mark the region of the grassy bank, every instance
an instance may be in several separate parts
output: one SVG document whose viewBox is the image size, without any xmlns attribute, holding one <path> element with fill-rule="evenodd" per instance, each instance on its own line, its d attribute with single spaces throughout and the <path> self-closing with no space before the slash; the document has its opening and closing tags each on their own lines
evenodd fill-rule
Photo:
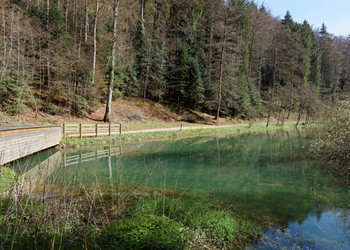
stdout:
<svg viewBox="0 0 350 250">
<path fill-rule="evenodd" d="M 295 129 L 295 125 L 290 123 L 282 126 L 270 125 L 268 128 L 264 125 L 243 125 L 228 127 L 220 127 L 206 128 L 194 129 L 170 131 L 147 132 L 143 132 L 128 134 L 124 134 L 116 136 L 106 137 L 90 137 L 79 139 L 81 138 L 66 138 L 61 141 L 60 148 L 72 148 L 89 146 L 98 145 L 109 145 L 127 143 L 137 142 L 144 141 L 156 141 L 173 139 L 184 138 L 196 137 L 201 136 L 210 136 L 235 134 L 256 132 L 260 132 L 276 130 L 283 129 Z"/>
<path fill-rule="evenodd" d="M 261 221 L 257 222 L 249 218 L 238 215 L 226 204 L 207 200 L 202 197 L 198 197 L 155 189 L 146 189 L 112 186 L 102 186 L 86 187 L 82 186 L 65 189 L 61 187 L 59 191 L 47 184 L 39 187 L 34 193 L 24 195 L 15 191 L 14 196 L 0 197 L 0 243 L 2 248 L 7 249 L 108 249 L 184 249 L 241 248 L 252 239 L 257 237 L 261 234 L 263 229 Z"/>
</svg>

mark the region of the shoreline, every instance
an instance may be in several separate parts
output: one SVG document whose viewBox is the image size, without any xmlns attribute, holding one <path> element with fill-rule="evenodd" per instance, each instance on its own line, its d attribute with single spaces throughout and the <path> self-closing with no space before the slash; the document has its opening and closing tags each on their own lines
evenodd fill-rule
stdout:
<svg viewBox="0 0 350 250">
<path fill-rule="evenodd" d="M 163 141 L 200 137 L 223 135 L 231 135 L 247 133 L 261 132 L 277 130 L 304 129 L 306 125 L 295 126 L 295 123 L 286 123 L 282 126 L 276 125 L 270 125 L 267 127 L 263 124 L 254 124 L 250 126 L 249 124 L 226 125 L 216 126 L 207 126 L 172 128 L 150 129 L 130 131 L 126 131 L 121 134 L 122 135 L 97 137 L 73 138 L 64 138 L 58 146 L 58 148 L 63 150 L 83 147 L 94 146 L 109 145 L 144 142 Z"/>
</svg>

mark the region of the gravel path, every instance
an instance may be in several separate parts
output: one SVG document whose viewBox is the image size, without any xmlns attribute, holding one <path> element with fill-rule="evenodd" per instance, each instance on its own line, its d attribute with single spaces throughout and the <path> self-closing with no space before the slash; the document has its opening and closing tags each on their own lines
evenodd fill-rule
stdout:
<svg viewBox="0 0 350 250">
<path fill-rule="evenodd" d="M 123 131 L 122 134 L 129 134 L 138 133 L 153 132 L 170 131 L 174 131 L 196 129 L 208 129 L 206 128 L 212 129 L 221 128 L 234 127 L 238 127 L 247 125 L 249 124 L 235 124 L 233 125 L 208 125 L 202 126 L 184 127 L 177 127 L 169 128 L 151 129 L 140 130 L 130 131 Z M 258 124 L 253 124 L 256 125 Z"/>
</svg>

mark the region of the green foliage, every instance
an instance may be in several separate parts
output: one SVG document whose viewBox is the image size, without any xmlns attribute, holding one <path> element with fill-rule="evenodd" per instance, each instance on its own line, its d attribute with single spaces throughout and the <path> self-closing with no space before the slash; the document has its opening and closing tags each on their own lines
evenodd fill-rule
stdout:
<svg viewBox="0 0 350 250">
<path fill-rule="evenodd" d="M 17 175 L 14 171 L 9 168 L 5 167 L 0 167 L 0 197 L 1 195 L 1 194 L 6 193 L 12 190 L 12 189 L 15 185 L 17 181 L 18 176 Z M 0 156 L 1 158 L 1 154 Z"/>
<path fill-rule="evenodd" d="M 262 115 L 265 107 L 282 107 L 283 111 L 299 112 L 295 100 L 310 96 L 306 91 L 311 84 L 315 98 L 329 97 L 333 100 L 340 91 L 350 90 L 349 69 L 349 48 L 347 39 L 330 35 L 324 23 L 318 35 L 307 22 L 298 23 L 293 20 L 291 13 L 287 12 L 282 22 L 276 21 L 263 6 L 259 7 L 254 1 L 242 0 L 218 1 L 169 1 L 151 0 L 145 1 L 145 11 L 142 21 L 138 8 L 120 9 L 118 19 L 114 97 L 131 96 L 139 97 L 159 102 L 164 101 L 186 106 L 213 114 L 217 112 L 219 88 L 221 93 L 221 114 L 230 117 L 235 116 L 246 117 Z M 86 8 L 74 1 L 31 1 L 15 0 L 4 5 L 4 24 L 7 28 L 3 38 L 0 42 L 1 52 L 4 56 L 0 87 L 1 110 L 13 115 L 24 111 L 24 104 L 34 107 L 34 98 L 40 98 L 47 106 L 43 108 L 53 115 L 57 112 L 53 105 L 61 106 L 80 116 L 85 115 L 93 109 L 96 102 L 104 102 L 105 94 L 105 84 L 109 78 L 111 64 L 110 56 L 113 28 L 112 2 L 101 2 L 100 11 L 96 13 L 95 4 L 88 1 Z M 97 57 L 95 85 L 91 85 L 91 58 L 94 47 L 93 43 L 94 15 L 97 14 Z M 33 95 L 26 94 L 27 86 L 22 84 L 22 76 L 26 82 L 33 82 L 36 88 Z M 292 91 L 278 91 L 288 85 Z M 55 98 L 51 98 L 52 92 L 56 92 Z M 85 25 L 86 10 L 88 23 Z M 297 88 L 299 97 L 294 96 Z M 9 48 L 14 37 L 16 41 Z"/>
<path fill-rule="evenodd" d="M 237 246 L 244 242 L 261 234 L 262 229 L 249 220 L 248 219 L 236 217 L 231 210 L 223 208 L 211 206 L 211 204 L 206 201 L 197 200 L 190 197 L 179 198 L 159 197 L 158 199 L 154 198 L 148 198 L 140 200 L 134 209 L 140 213 L 154 213 L 160 216 L 165 215 L 170 218 L 181 223 L 190 229 L 191 232 L 199 232 L 211 245 L 220 247 Z"/>
<path fill-rule="evenodd" d="M 169 73 L 168 78 L 174 88 L 174 96 L 184 105 L 196 106 L 204 102 L 205 98 L 204 94 L 205 90 L 203 81 L 202 79 L 198 52 L 195 47 L 193 36 L 190 36 L 187 40 L 179 43 L 176 51 L 174 51 L 176 58 L 171 66 L 168 71 L 173 73 Z"/>
<path fill-rule="evenodd" d="M 49 114 L 52 115 L 56 115 L 59 111 L 58 107 L 55 105 L 51 103 L 47 103 L 49 104 L 43 106 L 43 110 L 44 112 Z"/>
<path fill-rule="evenodd" d="M 79 95 L 75 95 L 75 98 L 73 100 L 73 110 L 77 116 L 87 116 L 88 114 L 89 106 L 87 101 L 84 97 Z"/>
<path fill-rule="evenodd" d="M 0 103 L 2 111 L 3 111 L 11 115 L 15 115 L 24 111 L 25 107 L 23 100 L 25 99 L 25 96 L 26 92 L 24 92 L 22 83 L 13 78 L 9 77 L 5 77 L 1 82 L 0 80 Z"/>
<path fill-rule="evenodd" d="M 43 26 L 42 27 L 48 30 L 54 38 L 58 39 L 66 35 L 66 26 L 65 22 L 64 15 L 60 9 L 58 9 L 56 4 L 50 4 L 49 15 L 47 15 L 46 9 L 46 4 L 43 3 L 38 6 L 39 5 L 31 5 L 28 9 L 26 8 L 26 4 L 21 1 L 19 1 L 23 7 L 27 9 L 27 10 L 28 15 L 33 17 L 34 16 L 39 18 L 41 22 L 39 23 Z"/>
<path fill-rule="evenodd" d="M 151 214 L 144 214 L 131 218 L 126 218 L 121 221 L 109 224 L 102 232 L 101 241 L 102 246 L 115 249 L 182 249 L 188 246 L 191 236 L 183 225 L 165 216 L 159 216 Z"/>
<path fill-rule="evenodd" d="M 148 35 L 145 30 L 144 23 L 140 18 L 137 23 L 137 27 L 135 33 L 133 43 L 133 45 L 135 53 L 135 69 L 137 80 L 137 86 L 135 86 L 139 89 L 134 90 L 135 92 L 139 94 L 139 96 L 143 96 L 147 90 L 147 86 L 144 84 L 146 84 L 148 71 L 150 56 L 148 52 L 149 52 L 149 39 Z"/>
<path fill-rule="evenodd" d="M 341 177 L 349 180 L 350 174 L 350 125 L 350 102 L 348 99 L 343 101 L 339 101 L 328 113 L 325 118 L 323 122 L 319 137 L 316 143 L 312 144 L 312 151 L 316 154 L 318 158 L 325 162 L 329 169 L 334 174 Z"/>
</svg>

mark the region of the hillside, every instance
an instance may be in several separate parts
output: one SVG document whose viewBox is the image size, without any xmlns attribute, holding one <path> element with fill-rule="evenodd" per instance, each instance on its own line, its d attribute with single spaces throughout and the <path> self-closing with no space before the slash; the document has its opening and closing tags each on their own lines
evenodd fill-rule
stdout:
<svg viewBox="0 0 350 250">
<path fill-rule="evenodd" d="M 120 123 L 124 125 L 126 130 L 133 128 L 139 128 L 159 126 L 163 127 L 176 125 L 181 123 L 206 124 L 217 124 L 213 116 L 180 107 L 170 107 L 151 101 L 143 101 L 142 99 L 134 98 L 127 98 L 125 99 L 119 99 L 113 102 L 112 106 L 113 108 L 111 118 L 111 123 Z M 86 116 L 82 117 L 78 117 L 69 113 L 52 115 L 41 111 L 36 113 L 34 109 L 27 108 L 26 111 L 16 116 L 10 116 L 5 113 L 0 113 L 0 125 L 23 124 L 51 124 L 74 123 L 94 123 L 102 122 L 105 110 L 105 105 L 101 105 L 97 110 Z M 220 124 L 225 124 L 230 121 L 221 118 Z"/>
<path fill-rule="evenodd" d="M 173 0 L 158 1 L 118 0 L 103 2 L 99 0 L 46 1 L 3 0 L 0 9 L 0 100 L 1 124 L 26 123 L 49 123 L 61 121 L 81 121 L 106 120 L 127 122 L 132 121 L 183 121 L 213 123 L 213 119 L 226 121 L 233 119 L 242 120 L 290 118 L 293 113 L 307 118 L 317 117 L 325 105 L 346 95 L 350 88 L 350 44 L 348 39 L 328 34 L 326 25 L 314 30 L 306 21 L 297 24 L 288 11 L 282 20 L 272 16 L 267 7 L 248 0 L 214 1 L 208 0 L 201 1 Z"/>
</svg>

